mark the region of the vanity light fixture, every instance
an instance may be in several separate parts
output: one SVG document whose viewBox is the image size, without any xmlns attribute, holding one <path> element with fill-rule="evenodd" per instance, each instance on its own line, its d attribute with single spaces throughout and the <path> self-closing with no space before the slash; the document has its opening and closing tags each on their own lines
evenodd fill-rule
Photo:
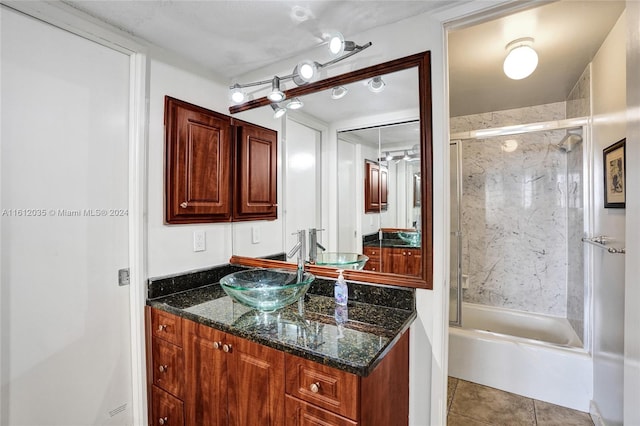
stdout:
<svg viewBox="0 0 640 426">
<path fill-rule="evenodd" d="M 347 94 L 348 90 L 346 87 L 342 86 L 337 86 L 332 89 L 331 96 L 332 99 L 339 99 L 343 97 Z"/>
<path fill-rule="evenodd" d="M 267 98 L 273 102 L 279 102 L 285 99 L 286 98 L 285 94 L 281 91 L 280 86 L 280 78 L 276 76 L 275 76 L 272 81 L 272 90 L 267 96 Z"/>
<path fill-rule="evenodd" d="M 230 95 L 231 99 L 234 104 L 240 104 L 244 102 L 246 100 L 247 96 L 245 92 L 242 89 L 239 84 L 235 83 L 231 88 Z"/>
<path fill-rule="evenodd" d="M 419 160 L 420 156 L 419 151 L 407 150 L 400 150 L 398 151 L 386 151 L 382 157 L 378 158 L 378 161 L 386 161 L 388 162 L 393 161 L 397 162 L 401 161 L 412 161 Z"/>
<path fill-rule="evenodd" d="M 530 37 L 524 37 L 512 41 L 505 46 L 508 53 L 504 61 L 503 66 L 504 73 L 510 78 L 516 80 L 524 79 L 533 73 L 537 66 L 538 62 L 538 57 L 537 53 L 532 47 L 534 39 Z"/>
<path fill-rule="evenodd" d="M 360 52 L 365 49 L 371 46 L 371 41 L 361 46 L 349 41 L 344 41 L 344 37 L 340 36 L 335 40 L 329 38 L 329 45 L 330 49 L 334 48 L 339 45 L 341 47 L 337 51 L 337 57 L 325 63 L 321 63 L 309 60 L 305 60 L 298 63 L 291 74 L 283 76 L 275 76 L 269 80 L 258 81 L 244 84 L 236 83 L 230 86 L 230 97 L 233 103 L 237 105 L 241 104 L 247 101 L 246 93 L 242 89 L 249 87 L 260 86 L 270 84 L 272 89 L 266 96 L 271 103 L 279 103 L 286 99 L 286 95 L 282 86 L 282 83 L 287 80 L 292 80 L 296 85 L 300 86 L 305 85 L 317 80 L 320 74 L 321 70 Z M 348 89 L 342 87 L 343 92 L 338 88 L 331 93 L 335 100 L 345 95 Z M 302 102 L 292 104 L 293 107 L 298 106 L 298 108 L 302 106 Z M 342 54 L 344 51 L 349 53 Z M 330 51 L 333 53 L 335 49 Z"/>
<path fill-rule="evenodd" d="M 276 103 L 272 103 L 271 106 L 274 112 L 273 118 L 276 119 L 280 118 L 281 117 L 286 113 L 286 109 L 284 108 L 283 108 Z"/>
<path fill-rule="evenodd" d="M 382 79 L 382 77 L 378 76 L 377 76 L 368 81 L 367 85 L 369 90 L 374 93 L 378 93 L 383 91 L 386 85 L 386 84 Z"/>
<path fill-rule="evenodd" d="M 298 97 L 294 98 L 285 106 L 289 109 L 294 110 L 302 108 L 304 104 Z"/>
</svg>

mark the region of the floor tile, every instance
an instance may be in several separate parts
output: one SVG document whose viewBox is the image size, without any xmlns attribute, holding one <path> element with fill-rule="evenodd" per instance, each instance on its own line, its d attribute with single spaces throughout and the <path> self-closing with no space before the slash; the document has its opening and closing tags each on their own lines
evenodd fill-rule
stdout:
<svg viewBox="0 0 640 426">
<path fill-rule="evenodd" d="M 528 398 L 462 380 L 458 380 L 450 410 L 451 414 L 462 416 L 496 426 L 501 425 L 515 426 L 520 425 L 536 425 L 533 400 Z"/>
<path fill-rule="evenodd" d="M 447 419 L 447 426 L 487 426 L 491 424 L 478 421 L 471 418 L 456 414 L 450 413 Z"/>
<path fill-rule="evenodd" d="M 448 411 L 451 406 L 451 404 L 455 391 L 458 381 L 458 379 L 449 376 L 448 378 L 448 382 L 447 403 L 447 409 Z"/>
<path fill-rule="evenodd" d="M 584 412 L 578 411 L 563 407 L 536 400 L 534 402 L 537 424 L 541 426 L 593 426 L 592 420 L 589 414 Z"/>
</svg>

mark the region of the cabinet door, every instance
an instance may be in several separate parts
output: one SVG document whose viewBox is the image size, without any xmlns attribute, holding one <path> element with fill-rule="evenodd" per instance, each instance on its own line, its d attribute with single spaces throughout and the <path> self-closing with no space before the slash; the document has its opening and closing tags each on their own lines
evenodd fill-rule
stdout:
<svg viewBox="0 0 640 426">
<path fill-rule="evenodd" d="M 287 395 L 286 400 L 286 421 L 285 426 L 357 426 L 358 423 L 305 402 Z"/>
<path fill-rule="evenodd" d="M 421 275 L 422 265 L 422 257 L 420 249 L 406 249 L 407 255 L 405 273 L 409 275 L 414 275 L 418 276 Z"/>
<path fill-rule="evenodd" d="M 382 249 L 381 264 L 381 271 L 387 273 L 404 274 L 406 269 L 406 250 L 401 248 L 392 248 L 386 247 Z"/>
<path fill-rule="evenodd" d="M 277 132 L 248 123 L 235 120 L 233 121 L 236 137 L 236 164 L 237 168 L 235 186 L 236 199 L 234 203 L 233 221 L 263 219 L 277 219 L 277 193 L 276 189 L 277 171 Z"/>
<path fill-rule="evenodd" d="M 227 398 L 226 361 L 228 357 L 222 350 L 223 342 L 226 336 L 223 332 L 183 319 L 183 330 L 184 340 L 183 347 L 185 358 L 185 410 L 186 424 L 190 426 L 198 425 L 211 426 L 227 425 L 228 420 L 227 407 Z"/>
<path fill-rule="evenodd" d="M 232 210 L 231 196 L 232 138 L 229 117 L 167 96 L 165 102 L 166 155 L 165 174 L 165 219 L 167 223 L 189 223 L 230 221 Z"/>
<path fill-rule="evenodd" d="M 365 160 L 365 213 L 374 213 L 387 210 L 388 202 L 388 172 L 387 168 L 369 160 Z"/>
<path fill-rule="evenodd" d="M 183 402 L 154 386 L 152 386 L 152 406 L 151 415 L 149 419 L 149 425 L 152 426 L 162 425 L 173 426 L 184 426 L 184 417 Z"/>
<path fill-rule="evenodd" d="M 153 383 L 157 386 L 163 389 L 177 397 L 182 398 L 184 391 L 184 369 L 183 350 L 179 347 L 154 337 L 152 345 L 152 369 Z"/>
<path fill-rule="evenodd" d="M 237 426 L 257 425 L 264 426 L 280 426 L 284 424 L 285 397 L 284 374 L 284 353 L 280 351 L 239 338 L 234 338 L 233 343 L 229 350 L 229 356 L 227 361 L 229 376 L 228 398 L 229 404 L 229 426 Z"/>
</svg>

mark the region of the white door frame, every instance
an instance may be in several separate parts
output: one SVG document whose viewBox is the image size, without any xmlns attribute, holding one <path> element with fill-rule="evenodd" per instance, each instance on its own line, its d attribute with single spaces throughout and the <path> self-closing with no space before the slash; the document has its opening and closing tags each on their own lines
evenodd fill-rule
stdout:
<svg viewBox="0 0 640 426">
<path fill-rule="evenodd" d="M 146 161 L 147 153 L 149 83 L 147 50 L 143 43 L 108 27 L 103 23 L 61 3 L 34 1 L 35 2 L 3 1 L 4 5 L 57 27 L 130 56 L 129 128 L 129 181 L 128 220 L 129 234 L 128 239 L 130 282 L 130 320 L 132 391 L 132 418 L 135 425 L 148 424 L 144 309 L 146 301 L 147 254 L 146 237 L 147 197 L 146 193 L 147 181 Z"/>
</svg>

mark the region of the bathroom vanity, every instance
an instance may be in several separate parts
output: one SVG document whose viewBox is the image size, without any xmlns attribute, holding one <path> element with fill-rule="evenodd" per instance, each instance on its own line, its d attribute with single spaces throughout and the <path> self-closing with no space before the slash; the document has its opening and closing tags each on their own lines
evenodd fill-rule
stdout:
<svg viewBox="0 0 640 426">
<path fill-rule="evenodd" d="M 414 290 L 349 283 L 350 301 L 346 308 L 336 306 L 332 296 L 334 281 L 318 277 L 305 297 L 303 307 L 296 303 L 274 313 L 264 313 L 235 302 L 225 294 L 219 284 L 220 277 L 243 268 L 227 264 L 222 267 L 181 276 L 150 280 L 146 313 L 150 425 L 296 425 L 315 424 L 338 425 L 408 425 L 408 382 L 409 326 L 416 316 Z"/>
</svg>

